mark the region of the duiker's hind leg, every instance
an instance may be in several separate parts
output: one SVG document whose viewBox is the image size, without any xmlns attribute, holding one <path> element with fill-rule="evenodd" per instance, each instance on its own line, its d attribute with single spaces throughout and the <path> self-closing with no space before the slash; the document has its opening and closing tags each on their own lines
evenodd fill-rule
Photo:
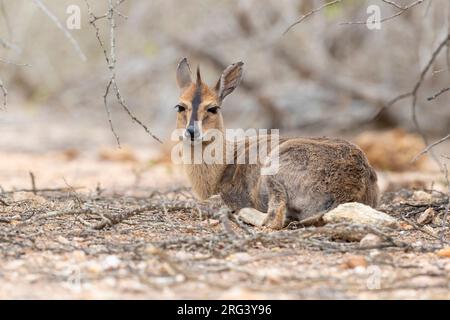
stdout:
<svg viewBox="0 0 450 320">
<path fill-rule="evenodd" d="M 266 181 L 269 194 L 268 213 L 263 223 L 264 225 L 273 229 L 281 229 L 287 225 L 286 214 L 287 216 L 287 196 L 286 191 L 284 185 L 273 177 L 268 177 Z"/>
</svg>

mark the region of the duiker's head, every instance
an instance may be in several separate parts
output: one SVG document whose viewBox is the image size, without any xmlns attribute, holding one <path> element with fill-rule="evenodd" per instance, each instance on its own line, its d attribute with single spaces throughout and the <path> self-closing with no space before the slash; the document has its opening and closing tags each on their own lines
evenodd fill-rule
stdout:
<svg viewBox="0 0 450 320">
<path fill-rule="evenodd" d="M 177 111 L 177 129 L 184 129 L 184 139 L 189 139 L 192 141 L 202 141 L 208 129 L 216 129 L 223 132 L 223 119 L 220 110 L 224 98 L 234 90 L 238 86 L 242 76 L 242 62 L 238 62 L 231 65 L 226 68 L 217 82 L 215 86 L 211 88 L 202 81 L 199 68 L 197 68 L 196 77 L 194 80 L 189 65 L 185 57 L 179 64 L 177 70 L 177 82 L 181 92 L 179 102 L 176 107 Z"/>
</svg>

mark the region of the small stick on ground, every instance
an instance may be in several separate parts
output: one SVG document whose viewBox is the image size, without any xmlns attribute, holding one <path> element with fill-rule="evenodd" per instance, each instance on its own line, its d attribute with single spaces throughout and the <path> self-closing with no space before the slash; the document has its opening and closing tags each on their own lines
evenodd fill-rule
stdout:
<svg viewBox="0 0 450 320">
<path fill-rule="evenodd" d="M 1 198 L 0 200 L 0 204 L 4 206 L 9 206 L 9 204 L 3 200 Z"/>
<path fill-rule="evenodd" d="M 447 203 L 445 211 L 442 222 L 442 226 L 440 237 L 441 243 L 445 243 L 445 232 L 446 228 L 447 220 L 450 210 L 450 181 L 447 164 L 443 164 L 443 169 L 447 185 Z"/>
<path fill-rule="evenodd" d="M 31 189 L 34 195 L 35 194 L 36 196 L 37 192 L 36 189 L 35 177 L 34 173 L 30 171 L 29 173 L 31 181 L 31 185 L 32 189 Z"/>
<path fill-rule="evenodd" d="M 228 235 L 233 238 L 236 238 L 237 236 L 235 232 L 233 230 L 231 226 L 230 219 L 231 211 L 228 209 L 221 209 L 219 212 L 220 220 L 222 224 L 223 228 L 227 235 Z"/>
<path fill-rule="evenodd" d="M 12 194 L 20 192 L 34 192 L 38 193 L 47 192 L 66 192 L 71 191 L 75 189 L 82 189 L 86 187 L 74 187 L 66 188 L 68 187 L 64 188 L 55 188 L 29 189 L 19 189 L 15 190 L 7 191 L 0 192 L 0 194 L 5 195 Z"/>
</svg>

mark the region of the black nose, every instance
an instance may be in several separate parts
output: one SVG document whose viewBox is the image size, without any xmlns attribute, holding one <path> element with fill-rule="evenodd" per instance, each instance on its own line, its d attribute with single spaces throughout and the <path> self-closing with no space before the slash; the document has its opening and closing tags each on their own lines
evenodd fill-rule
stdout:
<svg viewBox="0 0 450 320">
<path fill-rule="evenodd" d="M 198 136 L 198 132 L 196 131 L 194 126 L 189 126 L 186 130 L 186 136 L 189 137 L 190 137 L 191 141 L 196 140 L 194 139 Z"/>
</svg>

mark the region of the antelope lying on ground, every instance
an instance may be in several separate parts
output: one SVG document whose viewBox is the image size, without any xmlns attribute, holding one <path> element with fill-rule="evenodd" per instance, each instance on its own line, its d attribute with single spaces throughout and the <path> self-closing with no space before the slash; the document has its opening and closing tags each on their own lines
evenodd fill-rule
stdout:
<svg viewBox="0 0 450 320">
<path fill-rule="evenodd" d="M 378 200 L 378 190 L 376 173 L 369 164 L 363 152 L 356 146 L 344 140 L 331 138 L 280 138 L 277 146 L 269 147 L 266 159 L 256 164 L 239 164 L 226 162 L 209 163 L 203 162 L 197 163 L 185 162 L 185 168 L 195 194 L 201 199 L 206 199 L 213 195 L 219 194 L 230 209 L 238 213 L 243 220 L 259 226 L 264 225 L 274 229 L 282 229 L 292 220 L 306 221 L 317 214 L 323 213 L 343 203 L 350 202 L 359 202 L 375 207 Z M 187 61 L 183 59 L 178 65 L 177 74 L 177 83 L 181 90 L 180 100 L 177 106 L 177 128 L 183 131 L 183 140 L 192 148 L 200 146 L 201 150 L 205 150 L 212 141 L 205 138 L 208 132 L 214 130 L 224 133 L 223 119 L 220 110 L 224 98 L 238 86 L 242 76 L 242 62 L 235 63 L 226 68 L 214 88 L 210 88 L 201 80 L 199 68 L 194 81 Z M 267 135 L 245 140 L 244 147 L 233 151 L 232 157 L 236 159 L 240 153 L 249 151 L 263 140 L 267 140 Z M 278 163 L 278 171 L 273 174 L 262 175 L 261 170 L 274 160 Z M 236 142 L 225 139 L 213 142 L 223 144 L 225 149 Z"/>
</svg>

